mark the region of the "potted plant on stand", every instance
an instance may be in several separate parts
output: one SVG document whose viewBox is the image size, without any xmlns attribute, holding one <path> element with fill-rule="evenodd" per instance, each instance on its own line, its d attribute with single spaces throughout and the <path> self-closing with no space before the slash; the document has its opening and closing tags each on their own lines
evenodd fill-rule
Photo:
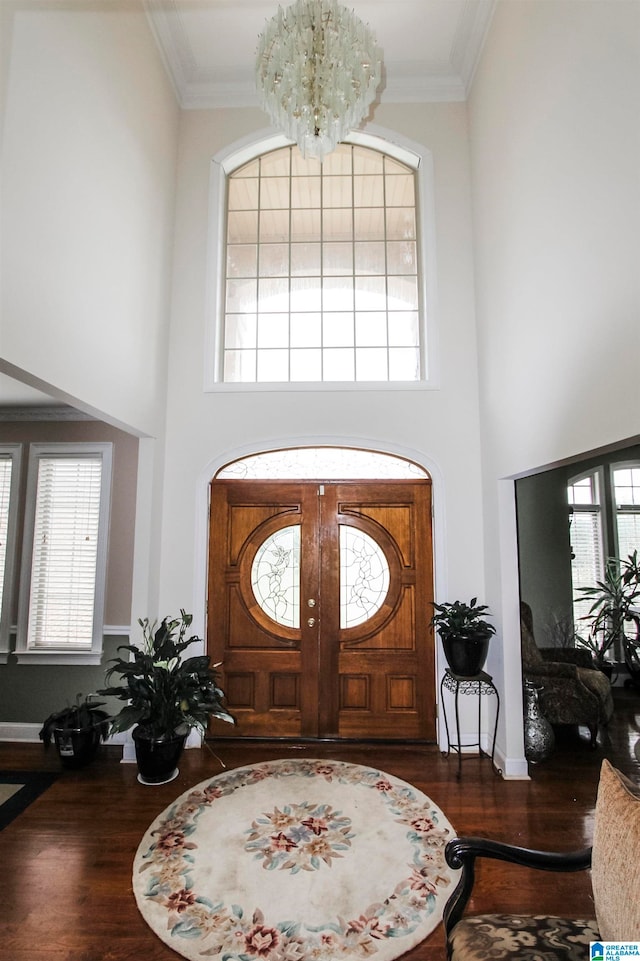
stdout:
<svg viewBox="0 0 640 961">
<path fill-rule="evenodd" d="M 51 714 L 43 723 L 39 736 L 47 749 L 53 739 L 63 767 L 80 769 L 94 759 L 101 741 L 105 741 L 109 730 L 109 714 L 103 710 L 104 702 L 92 700 L 93 694 L 85 697 L 81 694 L 76 694 L 76 703 Z"/>
<path fill-rule="evenodd" d="M 441 604 L 433 604 L 435 612 L 430 623 L 439 633 L 447 662 L 452 673 L 462 677 L 473 677 L 481 672 L 486 659 L 490 638 L 495 632 L 495 626 L 484 618 L 488 611 L 487 605 L 478 605 L 475 596 L 468 604 L 458 600 Z"/>
<path fill-rule="evenodd" d="M 203 643 L 198 636 L 185 637 L 193 617 L 181 609 L 179 618 L 163 618 L 159 628 L 147 618 L 139 620 L 143 635 L 143 645 L 123 645 L 117 649 L 129 652 L 130 658 L 114 658 L 106 673 L 108 687 L 99 692 L 128 702 L 111 721 L 111 733 L 123 732 L 132 728 L 140 781 L 147 784 L 161 784 L 174 779 L 178 773 L 177 764 L 190 731 L 195 728 L 204 737 L 209 717 L 217 717 L 231 723 L 236 722 L 223 706 L 224 693 L 217 685 L 216 674 L 206 654 L 183 658 L 183 653 L 192 643 Z M 120 684 L 110 685 L 111 679 L 118 675 Z"/>
</svg>

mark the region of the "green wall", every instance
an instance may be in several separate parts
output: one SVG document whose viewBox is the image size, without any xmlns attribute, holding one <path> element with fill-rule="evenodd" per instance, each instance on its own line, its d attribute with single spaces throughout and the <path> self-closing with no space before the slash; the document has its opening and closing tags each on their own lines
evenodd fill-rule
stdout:
<svg viewBox="0 0 640 961">
<path fill-rule="evenodd" d="M 116 655 L 116 646 L 128 643 L 128 637 L 105 637 L 102 665 L 52 665 L 18 664 L 15 658 L 10 656 L 7 664 L 0 666 L 1 723 L 40 723 L 52 713 L 74 703 L 77 693 L 88 695 L 105 686 L 104 676 L 108 660 Z M 109 699 L 108 710 L 113 713 L 119 708 L 117 700 Z"/>
<path fill-rule="evenodd" d="M 135 515 L 137 484 L 138 438 L 102 422 L 89 419 L 67 420 L 35 420 L 0 420 L 0 443 L 23 443 L 22 474 L 23 481 L 22 501 L 24 497 L 29 442 L 110 441 L 113 445 L 112 490 L 105 604 L 105 625 L 109 631 L 105 636 L 102 663 L 98 665 L 58 665 L 18 664 L 14 655 L 10 653 L 6 663 L 0 663 L 0 723 L 40 723 L 51 713 L 74 701 L 77 693 L 89 694 L 103 686 L 106 662 L 113 657 L 119 644 L 128 643 L 130 630 Z M 18 607 L 21 536 L 19 536 L 15 562 L 17 575 L 14 579 L 14 595 L 11 599 L 12 651 L 14 647 Z M 21 501 L 18 528 L 22 527 L 23 505 Z M 109 708 L 115 707 L 119 702 L 112 700 Z"/>
</svg>

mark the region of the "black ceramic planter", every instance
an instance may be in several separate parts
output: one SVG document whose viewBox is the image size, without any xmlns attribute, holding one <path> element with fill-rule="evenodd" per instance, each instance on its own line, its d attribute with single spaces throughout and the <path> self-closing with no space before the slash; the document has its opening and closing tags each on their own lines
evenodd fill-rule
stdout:
<svg viewBox="0 0 640 961">
<path fill-rule="evenodd" d="M 56 728 L 53 733 L 57 750 L 63 767 L 74 769 L 83 767 L 90 763 L 95 757 L 101 740 L 100 728 L 96 727 L 71 729 L 67 728 Z"/>
<path fill-rule="evenodd" d="M 454 637 L 442 640 L 444 652 L 450 669 L 454 674 L 464 677 L 474 677 L 482 671 L 487 657 L 490 635 L 472 640 L 465 638 Z"/>
<path fill-rule="evenodd" d="M 174 779 L 178 772 L 177 765 L 185 745 L 186 735 L 176 735 L 171 738 L 153 738 L 142 728 L 138 727 L 133 729 L 132 736 L 135 744 L 136 756 L 139 772 L 139 779 L 142 783 L 151 785 L 166 783 Z"/>
</svg>

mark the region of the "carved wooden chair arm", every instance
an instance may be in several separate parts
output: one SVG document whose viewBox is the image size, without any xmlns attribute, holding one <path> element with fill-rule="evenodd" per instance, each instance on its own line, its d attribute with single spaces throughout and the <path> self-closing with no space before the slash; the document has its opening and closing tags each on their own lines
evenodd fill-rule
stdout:
<svg viewBox="0 0 640 961">
<path fill-rule="evenodd" d="M 448 842 L 445 848 L 445 858 L 449 866 L 454 869 L 462 869 L 460 880 L 448 900 L 444 910 L 443 919 L 447 938 L 462 916 L 471 895 L 475 878 L 475 862 L 477 857 L 484 857 L 508 862 L 525 867 L 558 872 L 566 872 L 588 869 L 591 865 L 592 847 L 568 853 L 542 851 L 523 848 L 506 843 L 477 837 L 459 837 Z"/>
</svg>

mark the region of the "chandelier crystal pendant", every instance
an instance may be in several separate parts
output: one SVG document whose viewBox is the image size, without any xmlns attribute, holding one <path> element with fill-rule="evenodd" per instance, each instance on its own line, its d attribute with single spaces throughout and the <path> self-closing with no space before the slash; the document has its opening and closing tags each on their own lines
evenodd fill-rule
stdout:
<svg viewBox="0 0 640 961">
<path fill-rule="evenodd" d="M 297 143 L 304 158 L 322 159 L 358 125 L 366 115 L 380 85 L 382 65 L 382 53 L 370 28 L 350 11 L 334 0 L 297 0 L 284 10 L 280 7 L 258 39 L 256 66 L 257 91 L 261 107 L 268 113 L 275 126 Z"/>
</svg>

